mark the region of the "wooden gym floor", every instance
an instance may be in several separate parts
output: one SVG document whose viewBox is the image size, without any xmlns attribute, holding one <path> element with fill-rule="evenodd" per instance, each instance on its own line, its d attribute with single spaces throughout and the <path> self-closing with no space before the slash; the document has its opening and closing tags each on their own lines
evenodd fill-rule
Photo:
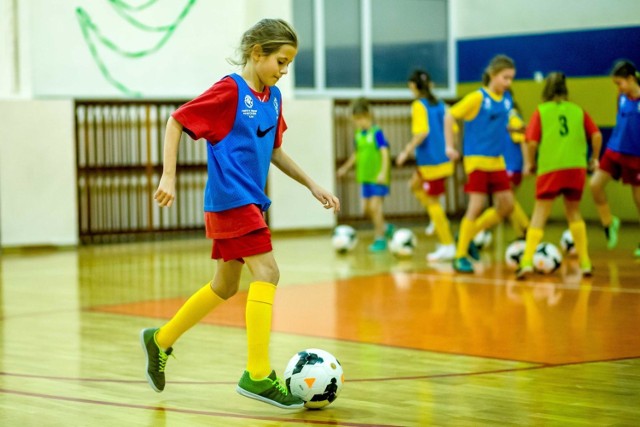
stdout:
<svg viewBox="0 0 640 427">
<path fill-rule="evenodd" d="M 485 251 L 474 275 L 455 275 L 448 264 L 428 265 L 423 257 L 436 243 L 415 227 L 420 246 L 411 259 L 397 260 L 387 253 L 367 254 L 370 233 L 360 232 L 360 243 L 354 252 L 341 257 L 333 252 L 327 234 L 275 235 L 274 244 L 282 275 L 274 310 L 271 361 L 280 375 L 292 354 L 307 347 L 323 348 L 335 354 L 343 365 L 347 382 L 338 399 L 324 410 L 285 411 L 239 396 L 233 389 L 245 365 L 244 306 L 249 275 L 243 277 L 242 291 L 181 338 L 167 367 L 168 385 L 161 395 L 150 390 L 144 377 L 144 361 L 137 337 L 141 328 L 163 324 L 189 295 L 209 280 L 215 266 L 209 259 L 210 243 L 203 237 L 157 242 L 104 245 L 65 250 L 5 251 L 1 258 L 0 329 L 0 426 L 270 426 L 325 425 L 346 426 L 599 425 L 634 426 L 640 424 L 640 262 L 631 255 L 640 238 L 638 226 L 624 223 L 618 248 L 607 252 L 600 228 L 589 225 L 590 247 L 595 269 L 594 278 L 581 279 L 576 260 L 568 257 L 558 273 L 518 283 L 501 259 L 511 231 L 503 226 L 494 231 L 494 244 Z M 564 225 L 550 225 L 543 240 L 558 243 Z"/>
</svg>

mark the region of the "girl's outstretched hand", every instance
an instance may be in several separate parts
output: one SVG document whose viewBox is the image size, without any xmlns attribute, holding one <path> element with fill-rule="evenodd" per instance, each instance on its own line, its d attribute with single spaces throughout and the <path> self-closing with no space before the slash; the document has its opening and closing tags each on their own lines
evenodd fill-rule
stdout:
<svg viewBox="0 0 640 427">
<path fill-rule="evenodd" d="M 321 187 L 314 187 L 310 189 L 312 193 L 315 198 L 320 201 L 325 209 L 333 209 L 334 213 L 340 212 L 340 202 L 338 198 L 330 192 Z"/>
<path fill-rule="evenodd" d="M 175 192 L 176 194 L 175 185 L 175 178 L 168 177 L 163 174 L 160 181 L 159 185 L 154 195 L 154 198 L 157 202 L 160 207 L 170 207 L 175 199 Z"/>
</svg>

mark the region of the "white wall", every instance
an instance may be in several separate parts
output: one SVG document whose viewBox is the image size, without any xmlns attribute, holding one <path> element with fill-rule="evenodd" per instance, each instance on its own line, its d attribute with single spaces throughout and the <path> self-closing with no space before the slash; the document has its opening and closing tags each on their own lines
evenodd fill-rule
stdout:
<svg viewBox="0 0 640 427">
<path fill-rule="evenodd" d="M 127 22 L 108 1 L 40 0 L 21 0 L 17 3 L 19 19 L 17 31 L 20 54 L 17 63 L 12 56 L 12 30 L 10 25 L 0 25 L 0 98 L 11 95 L 9 86 L 11 75 L 16 70 L 20 75 L 20 95 L 26 97 L 59 97 L 108 98 L 129 96 L 107 80 L 94 59 L 83 36 L 77 10 L 81 9 L 101 33 L 123 51 L 139 51 L 153 48 L 166 33 L 145 31 Z M 115 80 L 144 97 L 157 98 L 192 97 L 202 92 L 223 75 L 236 70 L 225 58 L 234 57 L 243 32 L 260 19 L 266 17 L 292 18 L 290 0 L 235 0 L 197 0 L 164 46 L 154 53 L 138 58 L 129 58 L 113 52 L 97 39 L 96 32 L 90 31 L 90 38 L 96 46 L 96 54 L 103 62 L 107 71 Z M 130 12 L 130 16 L 149 26 L 158 26 L 172 24 L 191 0 L 163 0 L 144 10 Z M 1 23 L 6 23 L 12 0 L 0 0 Z M 285 94 L 290 93 L 291 83 L 285 82 L 283 89 Z M 126 2 L 134 5 L 146 2 Z"/>
<path fill-rule="evenodd" d="M 283 113 L 289 129 L 285 132 L 282 149 L 318 184 L 331 191 L 335 191 L 334 158 L 333 102 L 329 100 L 285 100 Z M 288 177 L 273 166 L 269 178 L 269 193 L 272 203 L 269 213 L 270 227 L 275 230 L 284 229 L 329 228 L 335 226 L 336 218 L 330 211 L 325 210 L 307 189 Z"/>
<path fill-rule="evenodd" d="M 15 100 L 11 101 L 0 101 L 0 117 L 2 121 L 0 128 L 0 243 L 1 247 L 32 245 L 73 245 L 78 243 L 74 136 L 73 101 L 47 101 Z"/>
<path fill-rule="evenodd" d="M 635 0 L 453 0 L 455 9 L 453 13 L 456 20 L 456 38 L 474 38 L 504 35 L 549 32 L 564 30 L 590 29 L 637 25 L 640 21 L 640 1 Z"/>
</svg>

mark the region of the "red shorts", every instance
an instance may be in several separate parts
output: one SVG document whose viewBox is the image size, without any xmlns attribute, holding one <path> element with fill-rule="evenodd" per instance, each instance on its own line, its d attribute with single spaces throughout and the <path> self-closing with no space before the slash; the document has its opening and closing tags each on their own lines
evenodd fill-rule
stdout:
<svg viewBox="0 0 640 427">
<path fill-rule="evenodd" d="M 514 190 L 516 188 L 521 184 L 522 180 L 522 174 L 521 172 L 513 171 L 507 171 L 507 174 L 509 178 L 511 185 L 511 186 Z"/>
<path fill-rule="evenodd" d="M 629 184 L 633 186 L 640 186 L 640 157 L 620 153 L 607 149 L 599 161 L 599 168 L 608 173 L 616 180 L 621 179 L 624 184 Z"/>
<path fill-rule="evenodd" d="M 271 235 L 269 228 L 265 227 L 253 231 L 241 236 L 237 237 L 222 239 L 213 239 L 211 259 L 222 259 L 226 262 L 232 260 L 236 260 L 243 262 L 243 257 L 251 256 L 269 252 L 272 250 Z"/>
<path fill-rule="evenodd" d="M 468 175 L 467 181 L 464 187 L 464 191 L 467 193 L 478 193 L 491 194 L 502 191 L 511 190 L 511 185 L 506 170 L 494 171 L 487 171 L 475 170 Z"/>
<path fill-rule="evenodd" d="M 565 170 L 560 170 L 547 173 L 538 176 L 536 182 L 536 199 L 541 200 L 552 200 L 562 194 L 566 200 L 573 201 L 580 201 L 584 187 L 586 178 L 586 169 L 567 169 Z"/>
<path fill-rule="evenodd" d="M 446 178 L 439 178 L 441 179 L 430 180 L 422 179 L 422 187 L 425 193 L 430 196 L 439 196 L 445 192 L 445 184 Z"/>
</svg>

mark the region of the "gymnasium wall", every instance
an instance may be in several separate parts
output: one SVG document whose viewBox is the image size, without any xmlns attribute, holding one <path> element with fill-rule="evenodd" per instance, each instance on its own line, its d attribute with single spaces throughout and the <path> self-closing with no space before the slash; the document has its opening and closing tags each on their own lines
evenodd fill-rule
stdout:
<svg viewBox="0 0 640 427">
<path fill-rule="evenodd" d="M 486 8 L 487 2 L 476 0 L 459 0 L 460 6 L 457 10 L 457 59 L 458 95 L 462 96 L 478 88 L 483 71 L 491 57 L 500 53 L 507 54 L 516 61 L 517 73 L 513 88 L 526 121 L 539 103 L 543 84 L 540 78 L 551 71 L 561 70 L 567 75 L 570 99 L 583 107 L 601 128 L 605 144 L 615 123 L 617 91 L 608 74 L 614 61 L 625 57 L 640 65 L 640 29 L 637 18 L 640 14 L 640 2 L 633 0 L 623 0 L 612 2 L 605 0 L 571 0 L 560 2 L 552 0 L 528 1 L 522 0 L 498 1 L 491 4 L 502 3 L 504 8 Z M 606 190 L 611 199 L 625 201 L 614 208 L 615 214 L 627 220 L 637 221 L 637 213 L 628 188 L 613 182 Z M 518 198 L 529 213 L 533 207 L 534 179 L 530 178 L 524 182 L 518 193 Z M 588 188 L 582 203 L 583 213 L 587 219 L 598 219 Z M 551 218 L 564 219 L 561 203 L 557 201 Z"/>
<path fill-rule="evenodd" d="M 65 0 L 0 0 L 0 221 L 0 246 L 51 244 L 74 244 L 77 240 L 77 213 L 72 98 L 115 98 L 132 96 L 132 91 L 146 98 L 192 98 L 233 68 L 225 60 L 233 54 L 243 31 L 262 17 L 292 18 L 291 0 L 164 0 L 156 2 L 123 2 L 134 6 L 126 12 L 116 10 L 108 0 L 79 1 Z M 569 81 L 572 98 L 583 105 L 605 129 L 613 125 L 615 90 L 606 76 L 610 56 L 626 49 L 637 56 L 640 1 L 634 0 L 491 0 L 452 0 L 452 30 L 457 43 L 459 95 L 476 88 L 483 66 L 490 56 L 506 49 L 520 64 L 515 90 L 526 116 L 530 114 L 539 99 L 540 85 L 532 79 L 535 71 L 547 72 L 552 66 L 540 58 L 561 61 L 572 57 L 583 61 Z M 320 184 L 333 188 L 333 118 L 330 100 L 293 100 L 291 75 L 279 83 L 285 98 L 285 114 L 291 129 L 285 134 L 285 148 Z M 320 208 L 314 209 L 310 194 L 276 170 L 268 181 L 274 202 L 270 220 L 275 229 L 331 227 L 335 218 Z M 637 219 L 627 189 L 612 184 L 609 194 L 624 201 L 618 211 L 624 219 Z M 118 46 L 113 51 L 99 40 L 99 35 Z M 571 42 L 570 49 L 555 50 L 556 44 Z M 528 181 L 519 192 L 529 194 L 533 185 Z M 556 54 L 541 56 L 542 45 Z M 566 62 L 553 62 L 553 68 L 566 66 Z M 135 5 L 153 4 L 137 11 Z M 84 38 L 82 28 L 88 29 L 89 39 Z"/>
</svg>

